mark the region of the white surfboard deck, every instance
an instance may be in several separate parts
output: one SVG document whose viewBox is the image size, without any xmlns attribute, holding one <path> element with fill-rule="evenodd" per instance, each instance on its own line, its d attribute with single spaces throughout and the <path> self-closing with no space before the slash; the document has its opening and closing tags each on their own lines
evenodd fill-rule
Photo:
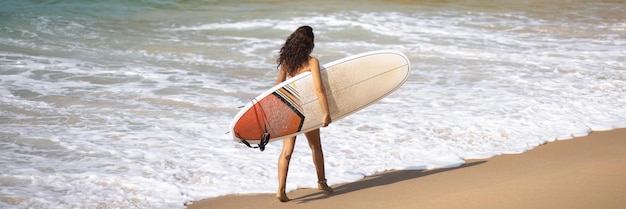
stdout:
<svg viewBox="0 0 626 209">
<path fill-rule="evenodd" d="M 243 107 L 233 120 L 230 128 L 234 141 L 239 142 L 245 141 L 251 144 L 259 144 L 264 134 L 269 134 L 269 141 L 279 140 L 313 130 L 321 127 L 323 114 L 313 86 L 311 72 L 304 72 L 277 85 L 258 96 Z M 379 50 L 360 54 L 337 60 L 321 66 L 321 75 L 327 98 L 328 105 L 332 120 L 336 121 L 370 105 L 388 95 L 397 89 L 407 80 L 411 69 L 409 60 L 403 53 L 391 50 Z"/>
</svg>

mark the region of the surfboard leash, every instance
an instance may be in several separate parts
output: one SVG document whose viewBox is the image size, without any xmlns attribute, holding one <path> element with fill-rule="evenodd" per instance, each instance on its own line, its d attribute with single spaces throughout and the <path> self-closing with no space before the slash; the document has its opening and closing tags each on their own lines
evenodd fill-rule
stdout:
<svg viewBox="0 0 626 209">
<path fill-rule="evenodd" d="M 251 146 L 249 142 L 240 136 L 238 132 L 235 132 L 235 133 L 239 139 L 240 138 L 242 142 L 243 143 L 250 148 L 259 148 L 261 152 L 265 150 L 265 146 L 269 143 L 270 135 L 268 132 L 268 124 L 269 124 L 265 113 L 262 106 L 261 105 L 256 99 L 252 99 L 253 103 L 258 104 L 258 108 L 261 108 L 260 112 L 262 112 L 262 116 L 265 123 L 263 124 L 263 128 L 265 132 L 261 137 L 260 143 L 256 146 L 255 147 Z M 257 105 L 253 106 L 253 107 L 257 121 L 257 124 L 261 125 L 261 123 L 259 120 L 259 115 L 257 111 Z"/>
<path fill-rule="evenodd" d="M 240 140 L 241 138 L 241 142 L 247 146 L 247 147 L 255 149 L 257 148 L 261 150 L 259 151 L 264 151 L 265 149 L 265 145 L 269 144 L 270 134 L 266 132 L 266 133 L 263 134 L 259 144 L 258 145 L 253 147 L 249 142 L 241 137 L 240 136 L 238 132 L 235 132 L 235 133 Z"/>
</svg>

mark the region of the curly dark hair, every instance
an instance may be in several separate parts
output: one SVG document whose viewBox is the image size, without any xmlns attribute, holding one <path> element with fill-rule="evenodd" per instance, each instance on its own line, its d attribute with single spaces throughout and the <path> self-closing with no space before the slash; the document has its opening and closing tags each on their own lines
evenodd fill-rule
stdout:
<svg viewBox="0 0 626 209">
<path fill-rule="evenodd" d="M 296 30 L 286 39 L 285 43 L 280 50 L 279 58 L 276 61 L 278 65 L 277 67 L 279 70 L 281 65 L 284 65 L 285 69 L 289 76 L 295 76 L 296 70 L 304 66 L 308 63 L 309 57 L 314 47 L 314 38 L 313 29 L 309 26 L 301 26 Z"/>
</svg>

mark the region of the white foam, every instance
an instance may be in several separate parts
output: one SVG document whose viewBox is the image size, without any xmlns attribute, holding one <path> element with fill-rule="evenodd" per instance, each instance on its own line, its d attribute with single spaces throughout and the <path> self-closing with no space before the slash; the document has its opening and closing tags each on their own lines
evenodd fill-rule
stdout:
<svg viewBox="0 0 626 209">
<path fill-rule="evenodd" d="M 377 103 L 322 130 L 328 182 L 332 184 L 354 181 L 379 172 L 395 169 L 425 169 L 460 166 L 465 159 L 524 152 L 546 142 L 583 136 L 595 131 L 626 127 L 626 102 L 621 45 L 626 42 L 619 24 L 580 22 L 537 17 L 527 13 L 475 12 L 451 10 L 433 11 L 414 5 L 398 8 L 390 3 L 363 11 L 300 11 L 299 15 L 276 18 L 265 16 L 208 21 L 203 17 L 178 15 L 176 19 L 126 19 L 149 24 L 133 24 L 133 28 L 120 29 L 119 20 L 46 16 L 37 18 L 26 15 L 13 17 L 32 24 L 19 24 L 13 29 L 0 28 L 0 44 L 9 46 L 10 51 L 0 52 L 0 133 L 0 167 L 7 168 L 0 176 L 0 207 L 37 208 L 184 208 L 183 203 L 204 198 L 240 193 L 275 192 L 277 183 L 276 162 L 282 143 L 269 143 L 265 152 L 250 149 L 229 139 L 228 126 L 240 106 L 273 84 L 275 77 L 275 54 L 289 32 L 299 25 L 313 25 L 316 33 L 316 54 L 325 63 L 353 54 L 375 49 L 396 49 L 408 54 L 414 68 L 408 82 L 395 93 Z M 287 189 L 316 187 L 316 178 L 306 139 L 300 135 L 292 160 Z M 53 44 L 59 39 L 70 45 Z M 583 10 L 580 18 L 588 16 Z"/>
</svg>

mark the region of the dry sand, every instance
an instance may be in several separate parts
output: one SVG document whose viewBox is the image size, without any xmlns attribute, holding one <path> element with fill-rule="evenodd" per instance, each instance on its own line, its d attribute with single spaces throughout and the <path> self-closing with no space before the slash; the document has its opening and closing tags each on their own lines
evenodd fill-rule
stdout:
<svg viewBox="0 0 626 209">
<path fill-rule="evenodd" d="M 327 195 L 316 189 L 301 189 L 287 194 L 293 200 L 284 204 L 277 201 L 274 194 L 233 195 L 196 201 L 189 205 L 187 209 L 270 208 L 360 208 L 481 208 L 565 208 L 569 209 L 580 208 L 626 208 L 626 128 L 611 131 L 593 132 L 588 136 L 548 143 L 521 154 L 502 155 L 480 160 L 469 160 L 460 167 L 443 169 L 392 171 L 368 177 L 356 182 L 337 185 L 332 185 L 336 193 Z"/>
</svg>

